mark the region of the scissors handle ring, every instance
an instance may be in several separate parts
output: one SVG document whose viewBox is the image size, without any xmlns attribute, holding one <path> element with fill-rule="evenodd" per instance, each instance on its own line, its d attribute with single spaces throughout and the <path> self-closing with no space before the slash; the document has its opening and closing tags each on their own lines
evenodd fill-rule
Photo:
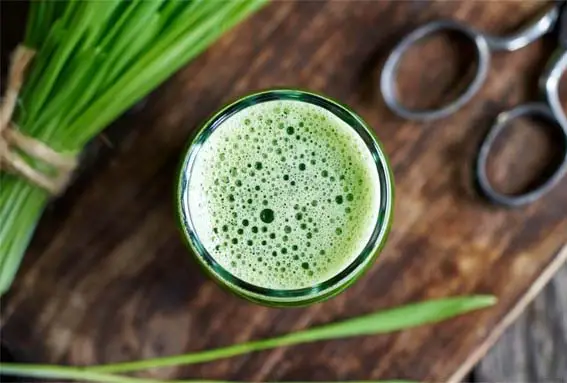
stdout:
<svg viewBox="0 0 567 383">
<path fill-rule="evenodd" d="M 548 66 L 540 78 L 540 87 L 556 118 L 563 126 L 567 126 L 567 118 L 564 113 L 559 95 L 559 83 L 563 74 L 567 69 L 567 50 L 561 49 L 563 50 L 556 51 L 549 62 Z"/>
<path fill-rule="evenodd" d="M 464 24 L 450 20 L 441 20 L 426 24 L 407 35 L 392 51 L 386 61 L 381 74 L 380 84 L 381 92 L 388 107 L 399 116 L 412 120 L 433 120 L 445 117 L 455 112 L 472 98 L 482 85 L 487 75 L 490 59 L 490 49 L 486 39 L 483 35 Z M 464 92 L 453 101 L 437 109 L 430 109 L 419 110 L 405 108 L 399 100 L 396 84 L 396 80 L 399 64 L 403 55 L 412 46 L 426 37 L 438 31 L 454 31 L 463 35 L 474 43 L 478 62 L 475 77 Z"/>
<path fill-rule="evenodd" d="M 556 185 L 567 171 L 567 128 L 557 120 L 554 113 L 549 106 L 543 103 L 529 103 L 520 105 L 511 110 L 501 113 L 483 141 L 477 155 L 475 170 L 476 185 L 480 193 L 491 202 L 495 204 L 510 208 L 522 206 L 534 202 L 540 198 Z M 501 193 L 495 190 L 488 178 L 487 173 L 487 162 L 490 151 L 496 139 L 509 125 L 512 120 L 525 116 L 533 116 L 542 118 L 547 122 L 556 127 L 560 132 L 563 139 L 561 143 L 563 152 L 561 162 L 554 171 L 541 185 L 534 189 L 518 195 L 509 195 Z"/>
</svg>

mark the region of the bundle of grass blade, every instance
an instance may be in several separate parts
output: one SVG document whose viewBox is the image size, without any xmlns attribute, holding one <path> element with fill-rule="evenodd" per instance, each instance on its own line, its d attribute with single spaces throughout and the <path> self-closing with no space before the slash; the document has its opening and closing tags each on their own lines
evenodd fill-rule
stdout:
<svg viewBox="0 0 567 383">
<path fill-rule="evenodd" d="M 12 121 L 22 134 L 43 143 L 61 154 L 78 154 L 86 143 L 122 113 L 208 46 L 225 31 L 259 8 L 266 0 L 213 1 L 209 0 L 178 1 L 174 0 L 132 1 L 112 0 L 94 1 L 47 1 L 31 2 L 24 45 L 36 51 L 28 70 Z M 40 216 L 50 196 L 46 191 L 15 175 L 2 172 L 0 178 L 0 294 L 5 293 L 10 286 Z M 29 165 L 47 174 L 51 170 L 38 160 L 20 153 Z"/>
</svg>

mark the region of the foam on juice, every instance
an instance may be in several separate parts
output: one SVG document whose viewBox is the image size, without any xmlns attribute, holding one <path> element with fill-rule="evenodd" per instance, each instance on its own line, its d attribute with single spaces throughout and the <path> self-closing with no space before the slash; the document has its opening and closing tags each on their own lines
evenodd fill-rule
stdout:
<svg viewBox="0 0 567 383">
<path fill-rule="evenodd" d="M 257 286 L 274 289 L 296 289 L 314 286 L 338 274 L 358 256 L 367 243 L 377 222 L 380 199 L 378 173 L 372 155 L 358 134 L 342 120 L 324 108 L 303 101 L 279 100 L 260 103 L 246 108 L 231 116 L 211 134 L 199 150 L 193 168 L 187 196 L 198 238 L 217 263 L 237 278 Z"/>
</svg>

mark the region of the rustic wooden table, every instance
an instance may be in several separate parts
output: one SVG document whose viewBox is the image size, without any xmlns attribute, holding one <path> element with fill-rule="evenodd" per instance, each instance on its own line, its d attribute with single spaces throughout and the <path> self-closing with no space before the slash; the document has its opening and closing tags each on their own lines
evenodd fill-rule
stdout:
<svg viewBox="0 0 567 383">
<path fill-rule="evenodd" d="M 471 378 L 478 382 L 523 382 L 527 383 L 540 382 L 567 382 L 567 293 L 567 265 L 564 265 L 552 280 L 525 311 L 505 333 L 474 370 Z"/>
<path fill-rule="evenodd" d="M 93 143 L 83 171 L 68 192 L 45 213 L 15 284 L 2 307 L 2 337 L 22 361 L 83 364 L 130 360 L 203 349 L 274 335 L 413 301 L 459 294 L 492 293 L 500 298 L 497 307 L 436 325 L 386 336 L 336 341 L 259 353 L 208 364 L 148 372 L 150 376 L 248 380 L 320 380 L 398 378 L 435 381 L 460 381 L 567 258 L 567 251 L 559 251 L 567 239 L 567 179 L 540 201 L 517 211 L 494 208 L 477 197 L 471 186 L 470 170 L 477 144 L 497 112 L 535 96 L 537 77 L 553 47 L 543 40 L 512 54 L 496 55 L 487 82 L 473 101 L 453 116 L 437 122 L 417 124 L 395 118 L 384 106 L 377 91 L 377 77 L 387 50 L 406 32 L 427 21 L 444 17 L 456 18 L 497 34 L 509 30 L 541 9 L 542 3 L 385 1 L 288 2 L 275 2 L 234 30 L 108 129 L 105 138 Z M 380 260 L 366 276 L 345 293 L 328 302 L 304 309 L 282 310 L 254 306 L 225 293 L 201 274 L 179 237 L 173 208 L 172 189 L 176 167 L 184 146 L 200 123 L 226 101 L 257 89 L 285 85 L 312 89 L 342 100 L 360 113 L 376 130 L 392 160 L 397 184 L 396 218 L 390 240 Z M 398 84 L 407 103 L 436 102 L 454 95 L 455 86 L 445 79 L 455 77 L 473 60 L 465 46 L 434 40 L 408 55 Z M 501 187 L 513 191 L 529 181 L 552 157 L 554 142 L 529 123 L 514 131 L 491 161 L 490 174 Z M 9 50 L 21 36 L 22 26 L 2 12 L 2 50 Z"/>
</svg>

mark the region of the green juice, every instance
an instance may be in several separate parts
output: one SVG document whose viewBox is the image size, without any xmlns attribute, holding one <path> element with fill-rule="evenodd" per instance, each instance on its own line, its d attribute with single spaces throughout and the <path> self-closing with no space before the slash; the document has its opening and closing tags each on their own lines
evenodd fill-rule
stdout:
<svg viewBox="0 0 567 383">
<path fill-rule="evenodd" d="M 370 267 L 384 244 L 391 222 L 393 206 L 393 181 L 387 159 L 378 142 L 363 121 L 354 112 L 330 99 L 312 93 L 289 89 L 262 92 L 246 96 L 227 106 L 207 121 L 189 146 L 180 170 L 177 196 L 181 228 L 198 261 L 217 282 L 242 297 L 263 304 L 281 306 L 297 306 L 322 301 L 342 291 Z"/>
<path fill-rule="evenodd" d="M 331 278 L 346 268 L 367 244 L 378 218 L 380 199 L 379 177 L 372 155 L 359 135 L 343 121 L 322 107 L 296 100 L 273 100 L 250 106 L 231 116 L 214 131 L 200 150 L 195 162 L 189 192 L 189 206 L 195 216 L 196 234 L 215 261 L 231 274 L 248 283 L 268 289 L 299 289 L 314 286 Z"/>
</svg>

